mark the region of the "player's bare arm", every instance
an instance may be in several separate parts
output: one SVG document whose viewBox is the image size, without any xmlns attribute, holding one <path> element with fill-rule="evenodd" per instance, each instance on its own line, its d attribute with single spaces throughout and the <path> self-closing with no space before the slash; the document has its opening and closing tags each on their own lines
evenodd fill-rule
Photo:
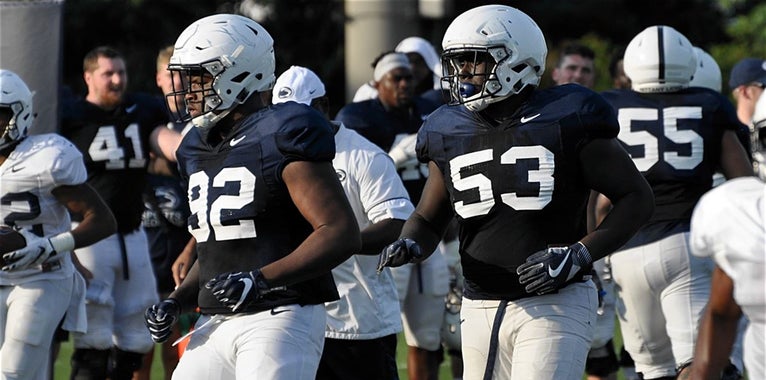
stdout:
<svg viewBox="0 0 766 380">
<path fill-rule="evenodd" d="M 161 125 L 154 128 L 149 141 L 153 152 L 159 156 L 171 161 L 175 162 L 176 158 L 175 153 L 183 138 L 181 134 L 163 125 Z"/>
<path fill-rule="evenodd" d="M 313 228 L 313 232 L 295 250 L 285 257 L 261 268 L 261 273 L 271 286 L 280 286 L 294 283 L 315 277 L 318 272 L 329 271 L 352 255 L 360 251 L 361 243 L 359 229 L 350 206 L 333 168 L 329 162 L 294 161 L 287 165 L 281 174 L 294 203 L 305 219 Z"/>
<path fill-rule="evenodd" d="M 95 190 L 86 183 L 76 185 L 68 185 L 60 186 L 52 190 L 52 194 L 56 197 L 59 202 L 66 206 L 71 213 L 82 215 L 82 221 L 71 231 L 75 244 L 75 248 L 87 246 L 92 244 L 116 232 L 117 228 L 117 223 L 112 213 L 109 208 Z"/>
<path fill-rule="evenodd" d="M 721 156 L 720 161 L 723 173 L 728 179 L 744 176 L 754 176 L 753 168 L 748 159 L 744 148 L 738 139 L 735 131 L 731 130 L 725 130 L 722 136 L 721 145 Z"/>
<path fill-rule="evenodd" d="M 189 241 L 173 264 L 171 268 L 172 273 L 176 286 L 180 285 L 186 277 L 189 271 L 196 259 L 196 239 L 192 236 Z"/>
<path fill-rule="evenodd" d="M 197 305 L 197 296 L 199 292 L 199 274 L 198 261 L 195 261 L 192 265 L 183 281 L 168 297 L 170 299 L 175 299 L 179 304 L 182 311 L 193 311 Z"/>
<path fill-rule="evenodd" d="M 450 223 L 454 215 L 441 172 L 435 162 L 429 162 L 429 175 L 423 190 L 421 198 L 415 210 L 405 223 L 398 240 L 384 248 L 380 253 L 378 267 L 378 273 L 386 266 L 396 267 L 412 262 L 421 262 L 429 257 L 434 251 Z"/>
<path fill-rule="evenodd" d="M 362 248 L 357 254 L 366 255 L 378 255 L 384 247 L 397 239 L 401 231 L 405 221 L 401 219 L 386 219 L 370 225 L 361 231 Z"/>
<path fill-rule="evenodd" d="M 722 370 L 729 362 L 729 356 L 735 339 L 739 321 L 742 311 L 734 299 L 733 294 L 734 285 L 732 279 L 717 266 L 713 273 L 710 298 L 699 328 L 699 333 L 695 347 L 694 360 L 692 364 L 692 379 L 718 379 Z"/>
<path fill-rule="evenodd" d="M 638 229 L 651 217 L 654 207 L 654 201 L 653 192 L 628 155 L 616 139 L 594 139 L 582 148 L 580 155 L 580 159 L 585 180 L 588 186 L 609 198 L 613 206 L 610 212 L 596 230 L 588 234 L 581 240 L 588 248 L 594 262 L 611 253 L 627 242 Z"/>
</svg>

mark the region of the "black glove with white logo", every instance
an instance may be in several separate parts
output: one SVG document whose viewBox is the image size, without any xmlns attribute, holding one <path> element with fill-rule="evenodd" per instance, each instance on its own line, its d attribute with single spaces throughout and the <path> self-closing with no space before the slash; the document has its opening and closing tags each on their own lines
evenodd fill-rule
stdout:
<svg viewBox="0 0 766 380">
<path fill-rule="evenodd" d="M 172 327 L 179 318 L 181 306 L 175 299 L 169 298 L 147 308 L 145 312 L 145 324 L 150 332 L 152 340 L 156 343 L 162 343 L 166 341 L 172 332 Z"/>
<path fill-rule="evenodd" d="M 568 247 L 551 247 L 537 252 L 528 257 L 525 263 L 516 268 L 520 284 L 525 285 L 526 292 L 541 295 L 554 292 L 561 288 L 579 272 L 593 263 L 589 251 L 581 242 Z"/>
<path fill-rule="evenodd" d="M 247 272 L 238 272 L 221 274 L 208 281 L 204 286 L 210 290 L 219 302 L 233 311 L 236 312 L 261 298 L 266 293 L 271 289 L 263 277 L 259 269 Z"/>
<path fill-rule="evenodd" d="M 384 248 L 379 255 L 379 262 L 377 268 L 377 273 L 382 272 L 385 267 L 398 267 L 412 262 L 415 260 L 420 259 L 423 255 L 420 247 L 413 239 L 403 238 L 397 240 Z"/>
</svg>

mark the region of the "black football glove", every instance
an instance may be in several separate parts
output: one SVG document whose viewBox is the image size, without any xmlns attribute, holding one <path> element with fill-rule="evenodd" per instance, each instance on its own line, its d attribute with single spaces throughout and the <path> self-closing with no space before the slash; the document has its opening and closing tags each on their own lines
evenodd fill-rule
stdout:
<svg viewBox="0 0 766 380">
<path fill-rule="evenodd" d="M 172 327 L 179 318 L 181 306 L 175 299 L 170 298 L 164 300 L 157 304 L 153 305 L 146 309 L 145 314 L 145 323 L 151 335 L 152 340 L 156 343 L 161 343 L 167 340 L 171 333 Z"/>
<path fill-rule="evenodd" d="M 525 263 L 516 268 L 520 284 L 525 285 L 526 292 L 541 295 L 554 292 L 561 288 L 582 269 L 591 265 L 592 261 L 589 251 L 581 242 L 568 247 L 551 247 L 537 252 L 528 257 Z"/>
<path fill-rule="evenodd" d="M 395 241 L 384 248 L 379 255 L 379 260 L 377 268 L 377 273 L 382 272 L 385 267 L 398 267 L 412 262 L 415 260 L 420 259 L 423 255 L 420 247 L 414 240 L 407 238 L 403 238 Z"/>
<path fill-rule="evenodd" d="M 263 295 L 271 290 L 262 275 L 259 269 L 247 272 L 238 272 L 221 274 L 208 281 L 205 285 L 213 294 L 220 303 L 235 312 L 261 298 Z"/>
</svg>

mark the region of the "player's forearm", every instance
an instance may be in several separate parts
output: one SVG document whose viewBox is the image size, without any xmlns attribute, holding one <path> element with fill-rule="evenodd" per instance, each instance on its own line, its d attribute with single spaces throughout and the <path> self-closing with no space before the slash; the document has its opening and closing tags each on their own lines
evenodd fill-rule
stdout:
<svg viewBox="0 0 766 380">
<path fill-rule="evenodd" d="M 358 254 L 365 255 L 378 255 L 383 248 L 397 239 L 401 231 L 404 224 L 404 220 L 398 219 L 386 219 L 373 224 L 361 231 L 362 248 Z"/>
<path fill-rule="evenodd" d="M 197 306 L 197 296 L 199 292 L 199 275 L 198 260 L 192 266 L 182 283 L 170 294 L 168 298 L 172 298 L 179 302 L 183 311 L 193 311 Z"/>
<path fill-rule="evenodd" d="M 117 223 L 111 211 L 93 188 L 85 183 L 77 186 L 61 186 L 54 189 L 52 193 L 56 196 L 58 200 L 64 204 L 71 213 L 81 215 L 82 219 L 80 223 L 70 232 L 74 240 L 74 249 L 91 245 L 113 234 L 117 231 Z"/>
<path fill-rule="evenodd" d="M 597 229 L 589 234 L 581 240 L 589 250 L 593 261 L 603 258 L 618 249 L 630 239 L 652 215 L 654 208 L 654 198 L 651 190 L 645 182 L 642 186 L 638 186 L 632 191 L 613 201 L 612 209 Z"/>
<path fill-rule="evenodd" d="M 737 331 L 739 319 L 717 314 L 707 311 L 702 319 L 695 348 L 694 360 L 692 366 L 692 378 L 697 379 L 719 379 L 722 370 L 728 363 L 728 358 L 732 348 Z"/>
<path fill-rule="evenodd" d="M 441 239 L 447 227 L 448 223 L 439 223 L 438 220 L 434 222 L 428 221 L 416 210 L 405 223 L 400 234 L 400 238 L 408 238 L 417 242 L 421 249 L 423 256 L 419 261 L 423 261 L 429 257 L 435 250 Z"/>
<path fill-rule="evenodd" d="M 313 231 L 295 250 L 285 257 L 261 268 L 261 273 L 270 286 L 275 287 L 292 284 L 316 277 L 319 273 L 328 272 L 360 250 L 361 244 L 361 239 L 358 227 L 355 220 L 343 218 L 332 223 L 320 226 Z"/>
</svg>

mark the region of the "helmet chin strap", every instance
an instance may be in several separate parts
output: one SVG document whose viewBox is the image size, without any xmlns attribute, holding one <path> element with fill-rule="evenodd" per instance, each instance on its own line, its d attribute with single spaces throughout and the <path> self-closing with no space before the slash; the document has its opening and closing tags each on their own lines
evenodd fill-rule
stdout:
<svg viewBox="0 0 766 380">
<path fill-rule="evenodd" d="M 211 112 L 206 113 L 192 119 L 192 123 L 195 127 L 203 129 L 208 129 L 214 126 L 231 112 L 234 107 L 231 107 L 218 114 Z"/>
</svg>

